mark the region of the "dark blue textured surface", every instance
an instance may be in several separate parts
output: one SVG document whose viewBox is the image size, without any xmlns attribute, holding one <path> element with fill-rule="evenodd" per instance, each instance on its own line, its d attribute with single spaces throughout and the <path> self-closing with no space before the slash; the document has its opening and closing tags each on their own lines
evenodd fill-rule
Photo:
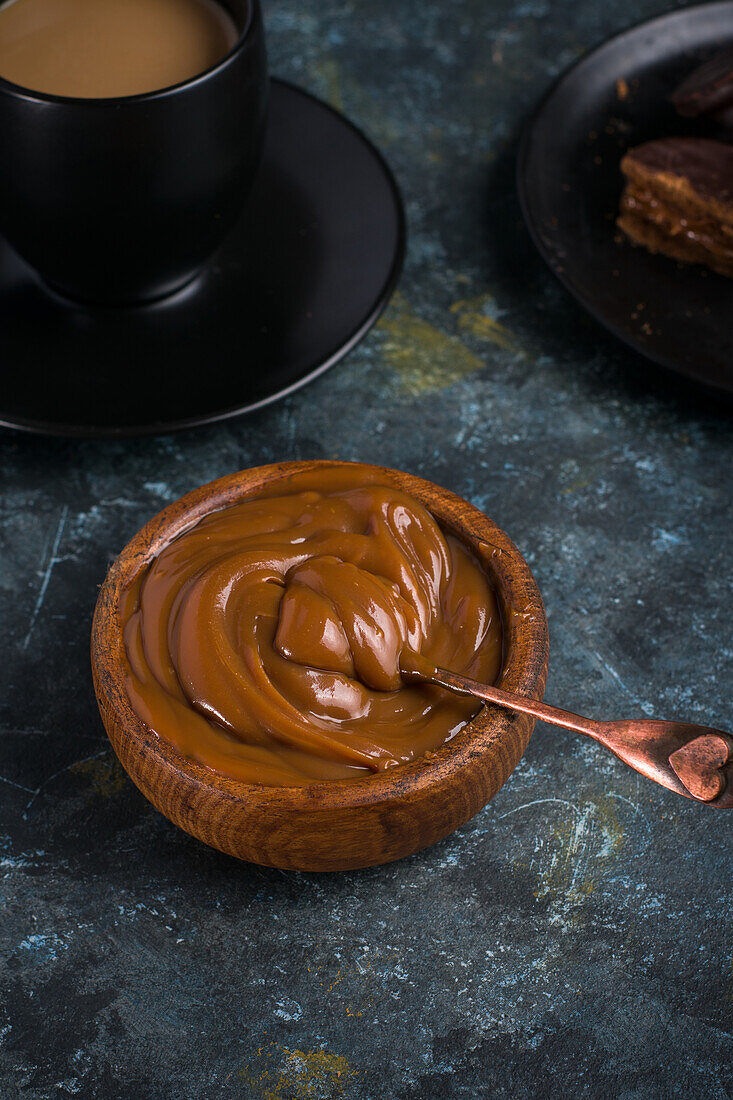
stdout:
<svg viewBox="0 0 733 1100">
<path fill-rule="evenodd" d="M 379 462 L 422 474 L 472 499 L 508 531 L 532 564 L 547 605 L 551 635 L 549 701 L 599 716 L 655 714 L 732 727 L 731 410 L 647 365 L 595 328 L 544 270 L 521 227 L 512 183 L 517 129 L 553 75 L 599 39 L 661 5 L 590 0 L 270 0 L 266 7 L 272 69 L 340 105 L 386 152 L 404 190 L 412 238 L 400 293 L 378 328 L 344 364 L 290 400 L 252 417 L 199 433 L 124 443 L 73 443 L 0 435 L 2 485 L 0 781 L 0 1093 L 5 1097 L 252 1097 L 256 1100 L 351 1098 L 697 1097 L 718 1100 L 733 1096 L 732 821 L 654 787 L 584 740 L 539 726 L 523 762 L 495 800 L 464 829 L 433 849 L 384 869 L 322 877 L 257 870 L 208 850 L 157 816 L 112 760 L 96 710 L 88 667 L 88 633 L 95 595 L 108 563 L 143 520 L 189 488 L 237 468 L 279 459 L 327 456 Z"/>
</svg>

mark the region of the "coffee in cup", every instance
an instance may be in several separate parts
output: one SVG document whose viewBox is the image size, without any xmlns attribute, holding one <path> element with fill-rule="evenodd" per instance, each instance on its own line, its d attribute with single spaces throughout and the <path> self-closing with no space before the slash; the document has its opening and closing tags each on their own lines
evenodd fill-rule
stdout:
<svg viewBox="0 0 733 1100">
<path fill-rule="evenodd" d="M 234 46 L 239 35 L 231 14 L 216 0 L 9 0 L 0 6 L 0 77 L 30 90 L 55 96 L 89 98 L 122 97 L 147 93 L 184 82 L 216 65 Z"/>
<path fill-rule="evenodd" d="M 269 86 L 259 0 L 199 0 L 10 0 L 0 8 L 0 234 L 49 286 L 72 298 L 99 304 L 135 304 L 160 298 L 182 288 L 200 272 L 241 212 L 256 171 L 263 142 Z M 73 57 L 55 57 L 53 32 L 39 19 L 36 33 L 46 45 L 45 68 L 40 50 L 22 53 L 26 61 L 12 70 L 9 29 L 34 11 L 68 10 L 79 44 L 93 25 L 100 33 Z M 122 10 L 131 17 L 123 35 L 108 33 Z M 79 18 L 80 11 L 90 11 L 88 24 Z M 153 33 L 153 50 L 142 40 Z"/>
</svg>

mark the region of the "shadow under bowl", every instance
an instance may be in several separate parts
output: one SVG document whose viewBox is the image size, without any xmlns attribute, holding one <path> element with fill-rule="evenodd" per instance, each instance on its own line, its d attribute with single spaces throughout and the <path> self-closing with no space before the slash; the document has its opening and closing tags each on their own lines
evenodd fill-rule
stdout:
<svg viewBox="0 0 733 1100">
<path fill-rule="evenodd" d="M 301 787 L 272 787 L 236 781 L 184 756 L 149 729 L 133 710 L 124 687 L 127 664 L 120 609 L 124 590 L 168 543 L 209 513 L 262 493 L 296 474 L 356 464 L 320 461 L 279 463 L 241 471 L 192 491 L 160 512 L 137 533 L 113 563 L 99 593 L 93 622 L 91 648 L 93 679 L 103 723 L 120 762 L 142 793 L 171 821 L 203 842 L 238 858 L 265 866 L 306 871 L 336 871 L 372 866 L 408 856 L 444 838 L 476 814 L 502 787 L 526 750 L 535 722 L 533 718 L 488 705 L 449 742 L 415 761 L 362 779 L 321 782 Z M 409 493 L 428 508 L 443 529 L 470 547 L 495 587 L 503 620 L 504 662 L 499 684 L 506 690 L 535 699 L 543 698 L 548 666 L 548 634 L 543 602 L 528 566 L 506 534 L 473 505 L 445 489 L 413 475 L 364 464 L 365 475 Z"/>
</svg>

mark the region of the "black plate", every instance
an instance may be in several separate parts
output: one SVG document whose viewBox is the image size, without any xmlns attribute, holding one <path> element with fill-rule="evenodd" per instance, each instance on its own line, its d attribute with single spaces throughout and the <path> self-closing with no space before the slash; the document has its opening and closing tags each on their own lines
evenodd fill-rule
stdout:
<svg viewBox="0 0 733 1100">
<path fill-rule="evenodd" d="M 0 423 L 25 430 L 61 435 L 116 436 L 161 432 L 211 422 L 257 408 L 294 391 L 337 362 L 366 333 L 384 308 L 398 277 L 404 248 L 404 218 L 399 194 L 390 171 L 377 151 L 350 122 L 311 95 L 274 80 L 263 163 L 240 225 L 192 286 L 159 303 L 141 308 L 93 308 L 76 305 L 48 291 L 29 268 L 0 239 Z"/>
<path fill-rule="evenodd" d="M 733 392 L 733 281 L 703 269 L 681 265 L 620 240 L 615 224 L 622 184 L 619 163 L 626 149 L 651 138 L 682 134 L 729 138 L 712 123 L 678 118 L 668 99 L 678 82 L 696 65 L 733 40 L 733 3 L 728 0 L 672 12 L 634 27 L 607 41 L 563 74 L 546 97 L 523 135 L 518 162 L 518 186 L 525 219 L 537 246 L 550 268 L 584 307 L 611 332 L 650 359 L 718 390 Z"/>
</svg>

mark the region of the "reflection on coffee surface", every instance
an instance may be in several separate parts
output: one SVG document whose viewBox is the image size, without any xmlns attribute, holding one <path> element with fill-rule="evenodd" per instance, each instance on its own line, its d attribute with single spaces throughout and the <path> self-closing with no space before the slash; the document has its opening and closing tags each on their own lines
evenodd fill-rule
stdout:
<svg viewBox="0 0 733 1100">
<path fill-rule="evenodd" d="M 140 94 L 168 87 L 199 75 L 222 59 L 235 43 L 239 34 L 231 16 L 216 0 L 11 0 L 0 6 L 0 77 L 33 91 L 55 95 L 86 98 L 106 98 Z"/>
</svg>

